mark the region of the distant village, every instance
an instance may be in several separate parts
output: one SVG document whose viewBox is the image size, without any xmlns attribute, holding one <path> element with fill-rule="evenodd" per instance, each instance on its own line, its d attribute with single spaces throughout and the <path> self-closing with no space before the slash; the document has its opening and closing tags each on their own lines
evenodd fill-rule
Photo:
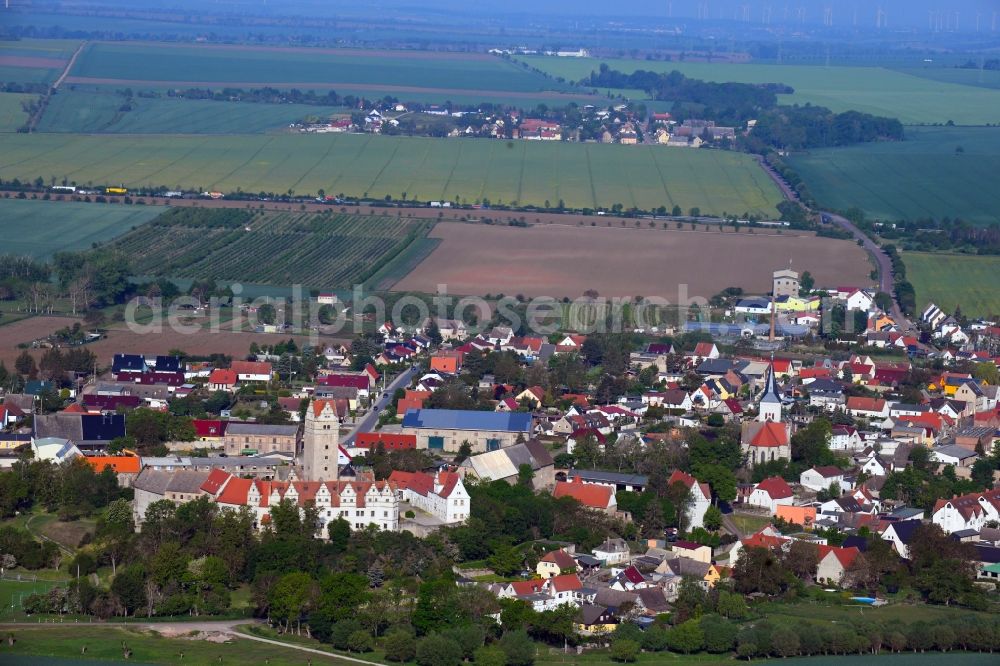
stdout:
<svg viewBox="0 0 1000 666">
<path fill-rule="evenodd" d="M 550 117 L 532 117 L 519 111 L 499 112 L 486 112 L 482 110 L 460 110 L 440 105 L 410 106 L 398 103 L 380 103 L 370 109 L 351 114 L 293 124 L 289 129 L 305 133 L 341 133 L 402 134 L 411 135 L 551 141 L 593 142 L 608 144 L 636 145 L 641 144 L 696 148 L 706 145 L 728 146 L 735 140 L 738 128 L 717 126 L 714 121 L 689 118 L 679 122 L 668 112 L 657 112 L 641 117 L 629 104 L 621 103 L 602 108 L 592 105 L 584 105 L 571 117 L 562 110 L 553 110 Z M 751 120 L 746 130 L 754 127 Z"/>
</svg>

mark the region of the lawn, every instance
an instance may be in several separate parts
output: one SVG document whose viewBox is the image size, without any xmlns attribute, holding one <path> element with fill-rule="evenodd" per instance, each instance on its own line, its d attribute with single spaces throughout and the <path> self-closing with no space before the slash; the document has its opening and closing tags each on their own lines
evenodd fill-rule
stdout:
<svg viewBox="0 0 1000 666">
<path fill-rule="evenodd" d="M 560 76 L 569 81 L 580 81 L 604 63 L 619 71 L 630 72 L 641 69 L 666 72 L 677 70 L 690 77 L 703 80 L 754 83 L 783 83 L 794 88 L 795 94 L 779 97 L 782 103 L 814 104 L 824 106 L 836 111 L 855 110 L 897 118 L 905 124 L 944 123 L 949 120 L 961 125 L 980 125 L 1000 122 L 1000 91 L 965 83 L 959 76 L 950 77 L 952 81 L 938 81 L 925 76 L 915 76 L 905 72 L 876 67 L 745 64 L 721 63 L 693 63 L 620 59 L 584 59 L 537 56 L 524 56 L 519 59 L 554 76 Z"/>
<path fill-rule="evenodd" d="M 1000 314 L 1000 290 L 997 285 L 1000 274 L 1000 257 L 908 252 L 903 255 L 907 276 L 916 291 L 917 310 L 922 310 L 929 302 L 933 302 L 945 312 L 952 313 L 958 305 L 966 316 L 994 316 Z"/>
<path fill-rule="evenodd" d="M 862 209 L 869 217 L 887 220 L 956 217 L 978 224 L 992 224 L 1000 220 L 996 191 L 996 174 L 1000 172 L 1000 128 L 908 128 L 903 142 L 865 144 L 841 148 L 821 149 L 791 156 L 789 161 L 804 179 L 815 197 L 823 205 L 843 210 L 855 206 Z"/>
<path fill-rule="evenodd" d="M 216 666 L 220 663 L 229 664 L 269 663 L 273 666 L 301 666 L 309 659 L 309 655 L 281 647 L 243 639 L 234 639 L 230 642 L 221 644 L 202 640 L 191 640 L 180 638 L 168 638 L 143 630 L 112 627 L 47 625 L 39 628 L 17 628 L 12 632 L 16 639 L 15 648 L 0 647 L 0 661 L 5 661 L 5 655 L 13 654 L 46 657 L 80 658 L 82 646 L 87 646 L 86 659 L 121 661 L 123 641 L 133 652 L 129 662 L 143 664 L 189 664 L 193 666 Z M 313 659 L 320 661 L 314 654 Z"/>
<path fill-rule="evenodd" d="M 44 593 L 63 582 L 43 579 L 31 580 L 34 572 L 20 571 L 6 573 L 4 579 L 0 580 L 0 621 L 11 618 L 20 614 L 24 599 L 31 595 Z M 19 575 L 26 579 L 22 581 L 7 579 L 10 577 Z M 0 663 L 3 662 L 3 652 L 0 648 Z"/>
<path fill-rule="evenodd" d="M 746 514 L 737 514 L 733 513 L 730 517 L 739 530 L 745 535 L 754 534 L 772 523 L 771 517 Z"/>
<path fill-rule="evenodd" d="M 87 249 L 94 243 L 104 242 L 126 232 L 134 226 L 141 225 L 158 215 L 164 209 L 153 206 L 124 206 L 120 205 L 68 202 L 49 202 L 37 200 L 0 199 L 0 219 L 4 220 L 5 229 L 17 231 L 10 235 L 5 244 L 5 252 L 45 259 L 58 251 Z"/>
<path fill-rule="evenodd" d="M 627 208 L 700 207 L 703 214 L 750 213 L 771 216 L 781 199 L 779 191 L 750 156 L 733 152 L 643 146 L 370 136 L 349 134 L 335 135 L 215 136 L 210 137 L 41 135 L 0 135 L 0 178 L 65 178 L 78 183 L 124 183 L 130 187 L 153 185 L 199 189 L 316 193 L 319 189 L 351 196 L 401 197 L 404 192 L 410 200 L 457 200 L 473 203 L 485 198 L 493 202 L 543 205 L 561 200 L 569 207 L 607 207 L 619 202 Z"/>
<path fill-rule="evenodd" d="M 199 83 L 240 86 L 268 84 L 306 88 L 311 84 L 327 87 L 343 87 L 362 84 L 375 89 L 380 86 L 420 89 L 424 88 L 529 92 L 561 88 L 546 78 L 501 58 L 484 54 L 387 51 L 366 51 L 350 49 L 271 48 L 257 47 L 155 44 L 147 43 L 95 43 L 88 46 L 71 71 L 72 79 L 121 80 L 146 82 Z"/>
<path fill-rule="evenodd" d="M 51 99 L 37 130 L 43 132 L 67 133 L 204 134 L 247 134 L 287 128 L 289 124 L 313 115 L 322 118 L 338 113 L 345 113 L 345 108 L 290 104 L 268 104 L 158 98 L 134 97 L 131 110 L 121 111 L 125 98 L 109 89 L 103 88 L 93 91 L 61 91 Z"/>
<path fill-rule="evenodd" d="M 25 123 L 28 117 L 22 107 L 22 103 L 38 97 L 34 95 L 17 93 L 0 93 L 0 132 L 14 132 Z"/>
</svg>

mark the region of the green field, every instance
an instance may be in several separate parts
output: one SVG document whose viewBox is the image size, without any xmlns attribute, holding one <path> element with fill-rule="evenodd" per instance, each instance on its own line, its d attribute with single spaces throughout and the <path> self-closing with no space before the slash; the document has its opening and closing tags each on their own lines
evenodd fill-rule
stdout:
<svg viewBox="0 0 1000 666">
<path fill-rule="evenodd" d="M 423 238 L 433 225 L 430 221 L 417 222 L 398 218 L 321 213 L 266 212 L 246 215 L 244 211 L 227 210 L 216 215 L 190 208 L 179 208 L 121 237 L 112 245 L 131 259 L 132 269 L 139 275 L 178 278 L 190 278 L 286 285 L 299 284 L 325 288 L 349 286 L 367 280 L 386 260 Z M 218 222 L 226 215 L 230 216 L 225 223 Z"/>
<path fill-rule="evenodd" d="M 8 234 L 3 252 L 44 259 L 59 251 L 88 249 L 94 243 L 107 241 L 129 230 L 134 226 L 144 224 L 163 211 L 162 207 L 66 202 L 49 202 L 37 200 L 0 199 L 0 217 L 3 221 L 5 230 L 17 229 L 17 234 Z"/>
<path fill-rule="evenodd" d="M 929 302 L 933 302 L 945 312 L 952 313 L 958 305 L 966 316 L 1000 316 L 1000 257 L 907 252 L 903 254 L 907 277 L 915 288 L 917 309 L 922 310 Z"/>
<path fill-rule="evenodd" d="M 702 80 L 753 83 L 783 83 L 796 89 L 794 95 L 778 97 L 782 103 L 792 103 L 821 105 L 838 112 L 851 109 L 897 118 L 905 124 L 944 123 L 949 120 L 961 125 L 980 125 L 1000 122 L 1000 91 L 966 84 L 956 76 L 953 82 L 933 80 L 925 76 L 915 76 L 899 71 L 875 67 L 741 64 L 719 63 L 694 63 L 616 59 L 585 59 L 536 56 L 525 56 L 520 59 L 541 70 L 569 81 L 580 81 L 605 62 L 613 69 L 630 72 L 640 69 L 667 72 L 677 70 L 688 76 Z"/>
<path fill-rule="evenodd" d="M 344 108 L 291 104 L 272 104 L 134 97 L 131 110 L 121 111 L 125 98 L 109 90 L 97 91 L 74 91 L 62 90 L 52 98 L 38 127 L 39 132 L 72 133 L 103 133 L 150 134 L 161 133 L 184 134 L 236 134 L 259 133 L 282 128 L 307 116 L 329 117 L 332 113 L 345 113 Z"/>
<path fill-rule="evenodd" d="M 525 92 L 553 89 L 552 83 L 545 78 L 500 58 L 476 54 L 454 54 L 423 52 L 404 52 L 303 49 L 278 49 L 132 43 L 95 43 L 87 47 L 71 71 L 71 76 L 101 79 L 118 79 L 148 82 L 217 82 L 221 85 L 278 83 L 301 87 L 309 82 L 329 87 L 339 84 L 362 84 L 375 87 L 382 85 L 412 88 L 431 88 Z"/>
<path fill-rule="evenodd" d="M 1000 207 L 997 203 L 996 174 L 1000 172 L 1000 128 L 908 128 L 905 142 L 863 144 L 848 147 L 816 150 L 790 157 L 789 162 L 805 180 L 816 199 L 823 205 L 843 210 L 855 206 L 864 210 L 869 217 L 892 220 L 905 219 L 957 217 L 979 224 L 991 224 L 1000 220 Z"/>
<path fill-rule="evenodd" d="M 0 178 L 64 177 L 79 184 L 124 183 L 129 186 L 155 185 L 200 189 L 316 193 L 319 189 L 351 196 L 400 197 L 405 192 L 410 200 L 463 200 L 471 204 L 485 197 L 494 202 L 542 205 L 563 200 L 568 207 L 610 207 L 615 203 L 647 209 L 663 206 L 699 207 L 707 214 L 755 212 L 773 216 L 781 194 L 750 156 L 733 152 L 641 146 L 460 139 L 453 140 L 344 134 L 338 135 L 219 136 L 213 137 L 34 135 L 0 134 Z"/>
<path fill-rule="evenodd" d="M 33 95 L 16 93 L 0 93 L 0 132 L 14 132 L 25 123 L 28 117 L 22 107 L 22 103 L 38 96 Z"/>
<path fill-rule="evenodd" d="M 951 67 L 928 67 L 926 68 L 896 68 L 899 72 L 919 77 L 941 82 L 994 89 L 1000 89 L 1000 70 L 988 70 L 966 69 Z"/>
</svg>

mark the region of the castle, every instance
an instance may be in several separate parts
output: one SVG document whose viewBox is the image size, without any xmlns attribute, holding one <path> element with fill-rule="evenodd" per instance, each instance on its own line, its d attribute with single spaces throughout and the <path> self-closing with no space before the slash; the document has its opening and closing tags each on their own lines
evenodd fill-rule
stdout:
<svg viewBox="0 0 1000 666">
<path fill-rule="evenodd" d="M 443 525 L 463 522 L 469 516 L 469 496 L 457 474 L 446 472 L 435 474 L 393 472 L 391 479 L 379 481 L 348 469 L 349 460 L 339 444 L 340 421 L 332 401 L 316 400 L 309 405 L 304 422 L 299 464 L 292 467 L 284 480 L 242 478 L 221 469 L 203 470 L 142 470 L 134 482 L 135 495 L 133 510 L 136 524 L 140 525 L 150 504 L 165 499 L 178 504 L 205 496 L 224 507 L 234 509 L 249 508 L 255 517 L 254 526 L 261 529 L 270 522 L 270 508 L 286 500 L 300 507 L 314 506 L 318 513 L 317 538 L 328 538 L 330 523 L 343 518 L 354 530 L 373 526 L 381 530 L 396 531 L 400 529 L 400 502 L 409 502 L 415 508 L 428 513 Z M 346 475 L 341 479 L 342 464 Z"/>
</svg>

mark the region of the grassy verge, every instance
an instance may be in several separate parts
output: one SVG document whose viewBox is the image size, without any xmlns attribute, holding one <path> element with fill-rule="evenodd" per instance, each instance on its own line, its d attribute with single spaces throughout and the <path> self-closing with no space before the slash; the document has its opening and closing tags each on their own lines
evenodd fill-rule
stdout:
<svg viewBox="0 0 1000 666">
<path fill-rule="evenodd" d="M 179 638 L 166 638 L 151 631 L 129 628 L 86 626 L 45 626 L 4 630 L 4 635 L 12 634 L 16 641 L 14 647 L 0 646 L 0 663 L 13 654 L 41 657 L 81 658 L 112 661 L 123 661 L 123 643 L 133 651 L 128 661 L 143 664 L 171 664 L 182 663 L 194 666 L 205 666 L 223 664 L 269 664 L 273 666 L 300 666 L 308 660 L 305 654 L 280 647 L 247 640 L 233 639 L 225 643 L 215 643 L 199 639 Z"/>
</svg>

